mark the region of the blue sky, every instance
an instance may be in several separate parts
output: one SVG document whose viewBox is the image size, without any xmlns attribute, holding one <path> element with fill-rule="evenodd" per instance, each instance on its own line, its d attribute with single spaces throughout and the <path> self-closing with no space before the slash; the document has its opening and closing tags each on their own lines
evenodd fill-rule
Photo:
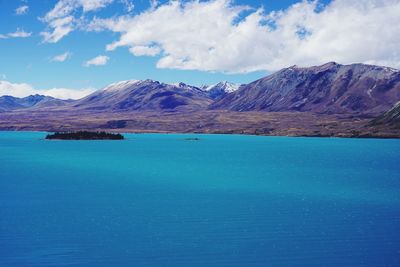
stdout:
<svg viewBox="0 0 400 267">
<path fill-rule="evenodd" d="M 395 13 L 400 1 L 367 0 L 375 5 L 363 5 L 354 0 L 319 1 L 269 0 L 259 0 L 182 2 L 176 8 L 169 2 L 106 0 L 0 0 L 0 80 L 15 84 L 25 83 L 36 89 L 67 88 L 73 89 L 100 88 L 115 81 L 131 79 L 152 79 L 170 83 L 181 81 L 192 85 L 212 84 L 222 80 L 238 83 L 245 83 L 255 80 L 281 68 L 296 64 L 311 65 L 328 61 L 373 63 L 398 67 L 400 55 L 389 45 L 398 43 L 393 34 L 398 34 L 398 29 L 388 23 L 397 23 Z M 372 37 L 367 33 L 369 19 L 382 24 L 386 22 L 387 35 Z M 54 24 L 70 16 L 74 22 L 61 25 L 72 29 L 66 34 L 55 38 L 57 28 Z M 375 44 L 379 39 L 389 44 L 387 49 L 377 49 Z M 96 59 L 92 65 L 86 62 L 100 56 L 107 58 L 102 66 Z M 66 13 L 55 12 L 57 5 L 72 8 Z M 54 57 L 68 54 L 62 62 L 56 62 Z M 351 29 L 366 36 L 356 39 Z M 364 40 L 369 40 L 371 47 L 360 47 Z M 26 5 L 18 15 L 16 9 Z M 337 27 L 331 25 L 337 18 Z M 346 17 L 354 14 L 353 20 Z M 128 11 L 129 4 L 134 8 Z M 52 37 L 46 39 L 46 33 Z M 311 34 L 304 37 L 304 32 Z"/>
</svg>

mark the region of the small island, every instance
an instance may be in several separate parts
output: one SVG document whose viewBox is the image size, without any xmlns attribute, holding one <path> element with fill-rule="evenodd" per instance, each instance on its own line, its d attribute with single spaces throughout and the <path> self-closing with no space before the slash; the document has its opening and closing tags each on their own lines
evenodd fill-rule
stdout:
<svg viewBox="0 0 400 267">
<path fill-rule="evenodd" d="M 50 140 L 123 140 L 124 136 L 118 133 L 97 132 L 81 131 L 77 131 L 75 132 L 57 132 L 52 134 L 48 134 L 45 139 Z"/>
<path fill-rule="evenodd" d="M 192 141 L 198 141 L 201 139 L 196 137 L 195 137 L 193 138 L 186 138 L 183 140 Z"/>
</svg>

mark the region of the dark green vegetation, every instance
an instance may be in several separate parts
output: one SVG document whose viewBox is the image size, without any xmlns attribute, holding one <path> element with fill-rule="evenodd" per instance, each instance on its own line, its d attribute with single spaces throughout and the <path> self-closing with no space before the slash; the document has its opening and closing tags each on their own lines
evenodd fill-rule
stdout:
<svg viewBox="0 0 400 267">
<path fill-rule="evenodd" d="M 96 132 L 82 131 L 79 131 L 75 132 L 57 132 L 53 134 L 48 134 L 45 139 L 54 140 L 52 139 L 63 140 L 122 140 L 124 139 L 123 135 L 122 135 L 118 133 L 117 134 L 104 132 Z"/>
</svg>

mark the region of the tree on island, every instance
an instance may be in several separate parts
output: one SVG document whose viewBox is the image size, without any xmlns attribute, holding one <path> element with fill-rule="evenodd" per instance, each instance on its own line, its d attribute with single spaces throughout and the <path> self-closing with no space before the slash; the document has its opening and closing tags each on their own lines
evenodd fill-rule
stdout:
<svg viewBox="0 0 400 267">
<path fill-rule="evenodd" d="M 102 131 L 93 132 L 87 131 L 78 131 L 74 132 L 57 132 L 52 134 L 48 134 L 45 139 L 53 140 L 51 139 L 70 140 L 122 140 L 124 139 L 123 135 L 122 135 L 118 133 L 117 134 L 113 133 L 109 133 Z"/>
</svg>

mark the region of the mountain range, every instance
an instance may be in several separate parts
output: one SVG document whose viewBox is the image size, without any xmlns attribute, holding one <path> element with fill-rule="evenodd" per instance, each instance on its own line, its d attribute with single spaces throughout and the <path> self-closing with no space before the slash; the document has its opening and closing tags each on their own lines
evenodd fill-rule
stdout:
<svg viewBox="0 0 400 267">
<path fill-rule="evenodd" d="M 284 69 L 248 84 L 237 85 L 227 82 L 222 82 L 209 86 L 196 87 L 184 83 L 168 84 L 150 80 L 133 80 L 114 83 L 79 100 L 62 100 L 40 95 L 17 98 L 9 96 L 0 96 L 0 129 L 33 129 L 37 130 L 90 129 L 116 129 L 127 131 L 208 132 L 230 132 L 281 135 L 376 136 L 400 136 L 398 125 L 392 120 L 398 120 L 400 95 L 400 71 L 392 68 L 362 64 L 342 65 L 332 62 L 323 65 L 305 68 L 294 66 Z M 47 117 L 46 123 L 39 122 Z"/>
<path fill-rule="evenodd" d="M 62 106 L 72 101 L 68 100 L 64 100 L 58 99 L 48 96 L 40 95 L 36 94 L 21 98 L 10 96 L 0 96 L 0 112 L 22 109 L 30 108 L 35 107 L 40 108 L 38 107 Z"/>
<path fill-rule="evenodd" d="M 72 107 L 77 109 L 94 110 L 129 111 L 142 111 L 149 110 L 153 111 L 172 110 L 176 111 L 195 110 L 202 109 L 210 105 L 212 101 L 205 92 L 198 88 L 181 83 L 174 85 L 166 84 L 151 80 L 135 80 L 131 81 L 125 81 L 112 84 L 103 89 L 72 103 Z"/>
</svg>

